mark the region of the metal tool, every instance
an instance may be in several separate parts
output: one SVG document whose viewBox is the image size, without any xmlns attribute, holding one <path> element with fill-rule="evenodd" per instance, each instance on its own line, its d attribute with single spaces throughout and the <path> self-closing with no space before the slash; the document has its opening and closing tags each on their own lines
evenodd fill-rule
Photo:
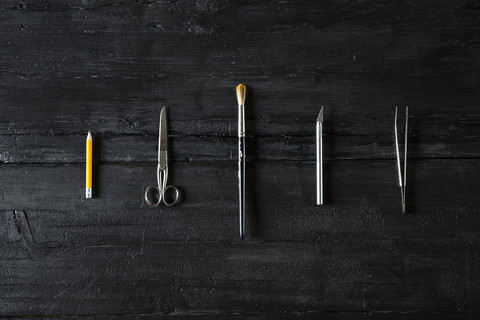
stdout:
<svg viewBox="0 0 480 320">
<path fill-rule="evenodd" d="M 246 210 L 245 185 L 246 187 L 245 174 L 246 157 L 245 150 L 245 121 L 244 108 L 246 93 L 246 86 L 240 83 L 236 88 L 237 99 L 238 103 L 238 166 L 239 188 L 239 218 L 240 234 L 240 238 L 243 239 L 245 233 L 246 217 Z"/>
<path fill-rule="evenodd" d="M 317 205 L 323 205 L 323 141 L 322 137 L 323 131 L 323 105 L 317 117 L 316 124 L 316 170 L 317 174 L 316 176 L 317 198 Z"/>
<path fill-rule="evenodd" d="M 168 141 L 166 117 L 166 108 L 163 107 L 160 114 L 159 129 L 158 152 L 157 179 L 157 186 L 149 186 L 145 191 L 145 200 L 149 206 L 156 207 L 162 202 L 168 207 L 176 205 L 179 201 L 180 195 L 179 189 L 177 187 L 170 185 L 167 186 L 168 176 Z M 172 202 L 168 202 L 165 196 L 166 192 L 171 189 L 174 191 L 173 200 Z M 156 191 L 158 194 L 158 201 L 151 201 L 150 195 L 152 191 Z"/>
<path fill-rule="evenodd" d="M 408 134 L 408 107 L 405 108 L 405 127 L 404 146 L 403 169 L 403 180 L 402 178 L 402 174 L 400 157 L 399 144 L 397 124 L 398 112 L 398 107 L 396 107 L 395 112 L 395 138 L 397 165 L 399 181 L 399 184 L 401 192 L 402 208 L 402 213 L 405 214 L 406 212 L 406 188 L 407 166 L 407 156 Z"/>
</svg>

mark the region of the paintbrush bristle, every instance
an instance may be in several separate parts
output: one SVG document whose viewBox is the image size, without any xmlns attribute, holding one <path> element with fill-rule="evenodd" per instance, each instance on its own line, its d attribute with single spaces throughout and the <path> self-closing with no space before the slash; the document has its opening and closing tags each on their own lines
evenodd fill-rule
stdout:
<svg viewBox="0 0 480 320">
<path fill-rule="evenodd" d="M 246 86 L 242 84 L 240 84 L 236 87 L 236 91 L 238 104 L 244 106 L 245 102 L 246 92 Z"/>
</svg>

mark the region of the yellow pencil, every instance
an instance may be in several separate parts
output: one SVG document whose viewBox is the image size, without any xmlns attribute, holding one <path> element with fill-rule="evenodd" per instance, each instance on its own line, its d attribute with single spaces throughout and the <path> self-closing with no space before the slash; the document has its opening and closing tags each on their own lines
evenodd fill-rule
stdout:
<svg viewBox="0 0 480 320">
<path fill-rule="evenodd" d="M 93 150 L 92 141 L 92 137 L 90 132 L 89 130 L 86 142 L 86 198 L 92 198 L 92 148 Z"/>
</svg>

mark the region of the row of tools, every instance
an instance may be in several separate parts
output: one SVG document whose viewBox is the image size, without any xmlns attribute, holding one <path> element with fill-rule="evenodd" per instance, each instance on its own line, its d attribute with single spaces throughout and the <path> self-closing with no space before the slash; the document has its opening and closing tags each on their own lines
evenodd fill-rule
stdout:
<svg viewBox="0 0 480 320">
<path fill-rule="evenodd" d="M 172 185 L 168 185 L 168 137 L 166 113 L 165 107 L 163 107 L 160 112 L 156 179 L 158 183 L 154 186 L 150 186 L 145 190 L 144 199 L 149 206 L 156 207 L 162 203 L 168 207 L 173 206 L 179 203 L 181 198 L 181 194 L 180 189 Z M 239 84 L 236 88 L 236 93 L 238 105 L 238 151 L 239 225 L 240 239 L 244 238 L 246 227 L 246 172 L 245 111 L 245 102 L 247 90 L 245 85 Z M 317 205 L 324 205 L 323 160 L 323 133 L 324 111 L 323 105 L 316 120 L 316 192 Z M 403 174 L 402 170 L 397 122 L 398 116 L 398 107 L 395 111 L 395 124 L 394 128 L 395 136 L 396 157 L 401 195 L 402 209 L 402 213 L 406 213 L 406 185 L 407 151 L 408 113 L 408 107 L 406 107 L 405 114 L 405 133 L 403 163 Z M 86 169 L 86 198 L 92 198 L 92 136 L 88 131 L 87 142 Z"/>
</svg>

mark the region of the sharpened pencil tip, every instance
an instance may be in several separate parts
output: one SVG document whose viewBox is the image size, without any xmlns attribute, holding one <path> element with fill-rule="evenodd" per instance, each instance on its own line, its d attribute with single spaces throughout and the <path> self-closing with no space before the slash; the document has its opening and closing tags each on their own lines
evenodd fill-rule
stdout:
<svg viewBox="0 0 480 320">
<path fill-rule="evenodd" d="M 90 131 L 88 131 L 87 140 L 92 140 L 92 136 Z"/>
</svg>

